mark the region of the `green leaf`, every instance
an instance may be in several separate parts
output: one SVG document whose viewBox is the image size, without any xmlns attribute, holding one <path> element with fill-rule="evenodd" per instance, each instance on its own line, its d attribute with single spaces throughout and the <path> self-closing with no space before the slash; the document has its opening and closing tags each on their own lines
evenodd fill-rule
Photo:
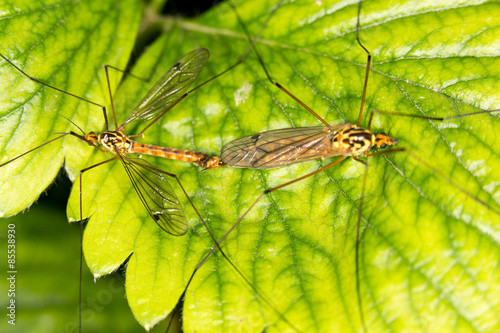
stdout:
<svg viewBox="0 0 500 333">
<path fill-rule="evenodd" d="M 95 3 L 64 1 L 13 1 L 2 3 L 1 38 L 1 53 L 32 77 L 75 95 L 100 103 L 106 100 L 107 85 L 103 69 L 104 64 L 112 64 L 118 67 L 125 67 L 133 45 L 133 37 L 138 29 L 140 6 L 134 1 L 107 1 Z M 99 129 L 103 127 L 102 109 L 33 82 L 2 60 L 1 74 L 2 78 L 0 113 L 2 130 L 0 140 L 0 148 L 2 152 L 2 163 L 55 137 L 57 133 L 61 133 L 71 130 L 79 132 L 65 117 L 84 128 Z M 53 180 L 64 161 L 66 170 L 73 180 L 89 158 L 91 151 L 82 145 L 75 145 L 75 138 L 66 138 L 48 145 L 1 169 L 1 180 L 0 216 L 10 216 L 30 205 Z"/>
<path fill-rule="evenodd" d="M 15 297 L 2 297 L 1 307 L 7 308 L 11 299 L 16 300 L 16 323 L 15 328 L 5 320 L 0 322 L 0 331 L 5 332 L 30 332 L 36 327 L 36 332 L 76 332 L 78 328 L 77 311 L 78 307 L 79 261 L 79 227 L 69 228 L 64 212 L 48 203 L 48 199 L 54 200 L 55 196 L 49 196 L 30 210 L 30 214 L 20 214 L 10 219 L 8 223 L 2 224 L 2 240 L 1 251 L 6 254 L 8 250 L 7 230 L 14 230 L 16 249 L 16 284 Z M 142 328 L 130 314 L 127 302 L 123 297 L 125 289 L 122 278 L 117 274 L 94 283 L 89 272 L 84 270 L 82 311 L 85 318 L 93 318 L 92 323 L 85 326 L 85 331 L 103 331 L 136 332 Z M 6 293 L 11 286 L 8 279 L 2 279 L 0 286 Z"/>
<path fill-rule="evenodd" d="M 387 132 L 414 154 L 396 153 L 366 158 L 369 164 L 362 213 L 362 241 L 360 247 L 360 284 L 363 313 L 369 331 L 407 330 L 422 331 L 498 331 L 499 240 L 499 155 L 495 130 L 499 125 L 498 115 L 487 114 L 441 122 L 376 114 L 371 130 Z M 222 245 L 223 250 L 267 300 L 300 331 L 358 331 L 362 330 L 356 292 L 355 251 L 356 227 L 365 169 L 362 164 L 350 159 L 333 168 L 265 196 Z M 364 116 L 361 124 L 366 126 L 371 109 L 431 116 L 447 116 L 500 107 L 498 77 L 500 72 L 498 21 L 500 10 L 497 2 L 458 3 L 430 2 L 383 3 L 366 1 L 362 6 L 360 38 L 373 55 Z M 118 160 L 85 172 L 83 182 L 83 217 L 91 216 L 85 232 L 84 249 L 86 261 L 96 277 L 117 269 L 127 258 L 127 298 L 137 320 L 148 329 L 172 310 L 197 263 L 214 244 L 176 183 L 172 181 L 190 223 L 190 231 L 183 237 L 171 237 L 160 230 L 141 205 Z M 272 77 L 333 125 L 357 121 L 367 56 L 355 42 L 357 3 L 303 2 L 285 3 L 277 11 L 257 44 Z M 266 130 L 296 126 L 320 125 L 317 120 L 269 82 L 253 55 L 242 65 L 188 97 L 147 132 L 144 142 L 217 154 L 230 140 Z M 131 72 L 142 77 L 151 77 L 149 85 L 128 77 L 114 94 L 118 120 L 124 120 L 155 80 L 186 53 L 197 47 L 208 47 L 213 55 L 199 79 L 199 83 L 226 68 L 243 54 L 248 44 L 229 7 L 223 4 L 195 21 L 179 21 L 179 26 L 159 37 L 138 61 Z M 186 294 L 183 313 L 185 331 L 238 331 L 292 331 L 291 327 L 257 296 L 217 253 L 203 265 Z M 177 162 L 156 160 L 144 157 L 165 171 L 177 174 L 195 205 L 219 239 L 264 189 L 276 186 L 318 169 L 330 161 L 316 161 L 268 171 L 223 168 L 205 171 Z M 73 176 L 80 169 L 109 157 L 69 138 L 63 142 L 75 150 L 66 160 Z M 243 2 L 237 7 L 253 36 L 258 32 L 275 2 Z M 103 128 L 98 108 L 86 106 L 88 112 L 78 112 L 78 116 L 95 115 L 94 121 L 70 117 L 87 132 Z M 79 187 L 77 178 L 67 211 L 70 219 L 79 219 Z M 33 73 L 37 78 L 73 92 L 72 83 Z M 2 66 L 2 72 L 9 71 L 6 83 L 22 79 L 11 67 Z M 8 151 L 6 160 L 39 143 L 31 142 L 18 151 Z M 31 203 L 38 194 L 31 189 L 31 196 L 9 214 Z M 17 113 L 16 128 L 32 117 Z M 101 95 L 91 100 L 106 101 L 106 86 L 100 84 Z M 53 101 L 66 105 L 75 101 L 58 95 Z M 24 95 L 10 85 L 5 94 Z M 29 178 L 18 178 L 32 187 Z M 127 133 L 137 133 L 137 129 L 127 128 Z M 47 158 L 38 167 L 50 165 Z M 20 201 L 11 195 L 5 201 Z M 47 156 L 45 150 L 32 155 Z M 18 197 L 28 196 L 21 188 Z M 429 169 L 414 155 L 427 162 Z"/>
</svg>

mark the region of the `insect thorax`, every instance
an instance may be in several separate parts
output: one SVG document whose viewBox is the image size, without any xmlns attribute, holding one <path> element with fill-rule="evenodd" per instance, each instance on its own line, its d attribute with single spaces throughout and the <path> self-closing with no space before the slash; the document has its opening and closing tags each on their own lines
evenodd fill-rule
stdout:
<svg viewBox="0 0 500 333">
<path fill-rule="evenodd" d="M 113 152 L 119 151 L 124 152 L 128 150 L 131 145 L 131 140 L 120 131 L 107 131 L 100 134 L 98 138 L 99 143 L 107 150 Z"/>
<path fill-rule="evenodd" d="M 351 156 L 356 156 L 363 153 L 367 151 L 374 146 L 376 137 L 372 132 L 366 129 L 352 125 L 341 130 L 337 133 L 332 140 L 333 146 L 337 149 L 349 151 Z"/>
</svg>

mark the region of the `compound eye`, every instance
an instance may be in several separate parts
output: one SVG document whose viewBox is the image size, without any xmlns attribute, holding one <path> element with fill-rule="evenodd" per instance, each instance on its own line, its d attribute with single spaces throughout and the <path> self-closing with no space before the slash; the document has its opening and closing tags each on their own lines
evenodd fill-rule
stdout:
<svg viewBox="0 0 500 333">
<path fill-rule="evenodd" d="M 387 146 L 387 144 L 386 143 L 382 143 L 381 145 L 380 143 L 380 148 L 386 148 Z"/>
<path fill-rule="evenodd" d="M 387 134 L 383 132 L 382 131 L 379 135 L 383 136 L 387 136 Z"/>
</svg>

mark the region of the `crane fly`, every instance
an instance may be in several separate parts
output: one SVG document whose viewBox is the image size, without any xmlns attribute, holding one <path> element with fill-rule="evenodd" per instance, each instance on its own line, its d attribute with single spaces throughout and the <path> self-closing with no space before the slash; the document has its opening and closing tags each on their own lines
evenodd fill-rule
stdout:
<svg viewBox="0 0 500 333">
<path fill-rule="evenodd" d="M 69 135 L 73 136 L 101 151 L 115 153 L 114 157 L 103 162 L 81 170 L 81 174 L 86 171 L 117 159 L 121 161 L 139 197 L 153 220 L 164 230 L 171 235 L 178 236 L 184 235 L 187 231 L 188 225 L 178 198 L 166 179 L 165 175 L 175 178 L 175 176 L 164 172 L 154 167 L 149 162 L 130 158 L 128 154 L 136 153 L 192 162 L 197 165 L 208 166 L 212 163 L 209 155 L 188 150 L 181 150 L 135 142 L 123 133 L 126 126 L 136 121 L 143 121 L 152 120 L 151 124 L 139 133 L 140 136 L 148 127 L 159 119 L 182 99 L 187 90 L 208 60 L 209 52 L 205 49 L 197 49 L 186 55 L 181 59 L 161 78 L 155 84 L 126 120 L 114 130 L 109 130 L 105 107 L 82 98 L 79 98 L 103 109 L 106 127 L 105 131 L 99 134 L 92 132 L 83 135 L 70 131 L 36 147 L 0 165 L 1 168 L 46 145 Z M 66 92 L 39 81 L 31 77 L 0 53 L 3 59 L 25 76 L 36 82 L 61 92 Z M 108 67 L 106 67 L 106 72 L 109 82 Z M 66 93 L 74 97 L 79 97 Z"/>
<path fill-rule="evenodd" d="M 99 134 L 92 132 L 83 135 L 70 131 L 62 134 L 0 165 L 1 168 L 34 151 L 46 145 L 69 135 L 77 138 L 102 152 L 112 152 L 115 156 L 102 162 L 80 170 L 80 199 L 82 198 L 82 173 L 117 159 L 121 162 L 138 196 L 151 217 L 160 228 L 174 236 L 184 235 L 188 229 L 187 221 L 179 201 L 166 176 L 174 178 L 183 191 L 187 195 L 177 176 L 158 169 L 145 160 L 129 157 L 128 154 L 137 153 L 187 161 L 196 159 L 195 164 L 202 166 L 205 162 L 210 164 L 210 158 L 206 155 L 192 151 L 175 149 L 139 143 L 122 133 L 126 126 L 137 121 L 153 120 L 150 125 L 159 119 L 173 106 L 183 99 L 189 87 L 198 76 L 201 70 L 208 60 L 209 52 L 205 49 L 197 49 L 181 58 L 175 65 L 160 78 L 126 120 L 114 130 L 109 130 L 105 107 L 80 97 L 71 94 L 49 85 L 31 77 L 0 53 L 3 59 L 21 73 L 35 82 L 102 108 L 105 120 L 106 130 Z M 83 229 L 83 208 L 80 200 L 80 222 Z M 199 214 L 196 208 L 188 197 L 193 209 Z M 106 74 L 109 82 L 108 67 L 106 67 Z"/>
<path fill-rule="evenodd" d="M 384 133 L 374 134 L 369 130 L 352 124 L 343 124 L 334 126 L 294 128 L 281 129 L 264 132 L 241 138 L 233 141 L 224 146 L 221 151 L 221 160 L 223 165 L 242 168 L 269 169 L 313 160 L 339 156 L 349 156 L 356 157 L 361 154 L 367 153 L 373 147 L 383 148 L 398 144 L 397 139 L 391 138 Z"/>
<path fill-rule="evenodd" d="M 408 117 L 439 122 L 482 114 L 491 114 L 500 110 L 484 110 L 445 117 L 433 117 L 375 110 L 370 115 L 367 127 L 361 126 L 371 62 L 371 53 L 361 42 L 359 38 L 361 7 L 361 0 L 358 5 L 356 31 L 356 41 L 367 55 L 366 68 L 359 115 L 355 124 L 331 125 L 279 83 L 273 80 L 254 45 L 254 50 L 263 69 L 269 81 L 294 100 L 322 122 L 324 126 L 287 128 L 258 133 L 237 139 L 225 145 L 221 151 L 221 163 L 214 164 L 215 167 L 226 166 L 242 168 L 269 169 L 313 160 L 339 156 L 339 158 L 315 171 L 278 186 L 267 189 L 253 201 L 219 243 L 220 245 L 226 238 L 256 205 L 259 200 L 265 195 L 317 174 L 330 168 L 351 157 L 355 160 L 365 165 L 365 169 L 359 202 L 356 232 L 355 257 L 356 291 L 360 322 L 363 329 L 367 330 L 363 310 L 360 282 L 360 243 L 365 230 L 360 227 L 363 219 L 363 204 L 368 172 L 367 163 L 357 156 L 369 157 L 399 153 L 405 153 L 434 174 L 496 216 L 500 216 L 500 211 L 493 205 L 445 174 L 439 169 L 407 148 L 394 148 L 370 153 L 371 149 L 382 149 L 399 144 L 398 138 L 393 138 L 382 132 L 374 134 L 371 130 L 371 126 L 374 115 L 389 115 L 395 117 Z"/>
</svg>

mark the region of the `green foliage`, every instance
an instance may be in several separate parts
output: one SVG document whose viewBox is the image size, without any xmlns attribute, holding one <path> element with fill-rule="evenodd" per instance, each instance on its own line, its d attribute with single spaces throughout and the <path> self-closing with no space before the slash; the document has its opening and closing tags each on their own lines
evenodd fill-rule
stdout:
<svg viewBox="0 0 500 333">
<path fill-rule="evenodd" d="M 107 91 L 106 80 L 103 74 L 103 64 L 113 64 L 118 67 L 125 67 L 133 45 L 133 37 L 138 29 L 140 6 L 134 1 L 110 1 L 99 4 L 93 3 L 65 2 L 15 1 L 10 4 L 2 2 L 2 54 L 33 77 L 72 94 L 103 103 Z M 45 88 L 23 76 L 10 65 L 2 61 L 1 73 L 2 77 L 2 94 L 0 109 L 2 128 L 0 148 L 3 152 L 1 161 L 6 161 L 57 136 L 54 134 L 78 129 L 61 116 L 65 117 L 87 130 L 102 129 L 102 109 L 51 89 Z M 71 178 L 74 179 L 91 154 L 91 150 L 74 142 L 74 138 L 57 141 L 18 161 L 2 168 L 2 176 L 0 207 L 0 216 L 10 216 L 30 205 L 52 181 L 63 163 Z"/>
<path fill-rule="evenodd" d="M 500 220 L 497 131 L 499 115 L 487 114 L 440 122 L 412 118 L 375 115 L 371 130 L 387 132 L 414 154 L 399 153 L 370 157 L 362 214 L 362 241 L 360 247 L 360 283 L 363 312 L 369 331 L 474 331 L 498 331 L 499 239 Z M 301 331 L 361 331 L 360 315 L 355 286 L 355 251 L 356 227 L 365 169 L 362 164 L 350 159 L 333 168 L 265 196 L 222 245 L 223 250 L 266 299 Z M 430 116 L 449 116 L 499 107 L 499 3 L 395 2 L 366 1 L 362 6 L 360 38 L 373 56 L 362 126 L 366 127 L 371 109 Z M 214 244 L 176 182 L 171 182 L 184 206 L 191 230 L 183 237 L 173 237 L 160 230 L 144 209 L 118 160 L 86 172 L 83 177 L 83 217 L 90 217 L 84 240 L 85 261 L 96 278 L 112 272 L 126 261 L 126 295 L 136 319 L 147 329 L 162 319 L 174 308 L 195 266 Z M 332 125 L 357 121 L 367 56 L 355 42 L 357 2 L 340 3 L 300 1 L 281 5 L 256 44 L 272 76 Z M 137 4 L 107 3 L 101 8 L 87 8 L 82 3 L 46 7 L 45 11 L 32 11 L 45 19 L 15 17 L 0 21 L 6 31 L 0 52 L 36 78 L 101 104 L 108 99 L 102 67 L 105 63 L 124 68 L 137 26 Z M 253 53 L 245 63 L 190 95 L 147 132 L 143 142 L 218 154 L 223 145 L 241 136 L 283 127 L 321 125 L 314 117 L 268 82 Z M 123 121 L 155 81 L 184 54 L 198 47 L 207 47 L 213 56 L 199 78 L 200 83 L 234 63 L 249 45 L 230 8 L 224 3 L 194 21 L 159 19 L 168 29 L 134 63 L 131 73 L 151 79 L 146 84 L 132 77 L 126 77 L 113 94 L 119 123 Z M 7 160 L 74 126 L 58 115 L 65 115 L 87 132 L 104 129 L 100 109 L 30 82 L 3 61 L 0 71 L 2 81 L 11 83 L 2 88 L 2 160 Z M 184 330 L 209 332 L 254 331 L 292 331 L 291 327 L 245 284 L 218 252 L 203 265 L 186 294 L 183 313 Z M 276 186 L 318 169 L 330 161 L 316 161 L 268 171 L 223 168 L 203 171 L 183 163 L 145 158 L 163 170 L 176 174 L 211 230 L 220 238 L 264 189 Z M 70 137 L 1 168 L 1 215 L 10 216 L 32 203 L 51 181 L 63 161 L 71 178 L 76 180 L 68 207 L 69 220 L 79 220 L 79 170 L 111 157 L 98 152 Z M 252 35 L 262 27 L 276 1 L 246 1 L 237 6 Z M 140 129 L 127 127 L 126 134 L 136 134 Z M 84 17 L 91 10 L 107 14 Z M 114 91 L 120 75 L 116 75 L 112 85 Z M 82 17 L 69 19 L 74 12 Z"/>
<path fill-rule="evenodd" d="M 64 212 L 48 205 L 46 199 L 43 203 L 32 208 L 29 214 L 20 214 L 8 220 L 8 224 L 15 224 L 15 231 L 17 247 L 16 302 L 16 327 L 9 325 L 6 320 L 0 321 L 0 331 L 5 332 L 29 332 L 36 328 L 36 332 L 78 332 L 78 301 L 79 241 L 80 235 L 78 226 L 69 229 Z M 136 332 L 142 328 L 130 314 L 127 302 L 123 295 L 125 291 L 124 281 L 117 273 L 94 283 L 91 274 L 85 269 L 83 280 L 83 292 L 82 311 L 85 322 L 85 331 Z M 9 288 L 7 279 L 2 279 L 0 286 L 6 292 Z M 3 296 L 1 306 L 7 308 L 9 298 Z M 2 240 L 1 251 L 7 253 L 7 243 Z M 7 230 L 7 224 L 2 225 L 2 231 Z M 60 186 L 52 186 L 53 190 Z"/>
</svg>

